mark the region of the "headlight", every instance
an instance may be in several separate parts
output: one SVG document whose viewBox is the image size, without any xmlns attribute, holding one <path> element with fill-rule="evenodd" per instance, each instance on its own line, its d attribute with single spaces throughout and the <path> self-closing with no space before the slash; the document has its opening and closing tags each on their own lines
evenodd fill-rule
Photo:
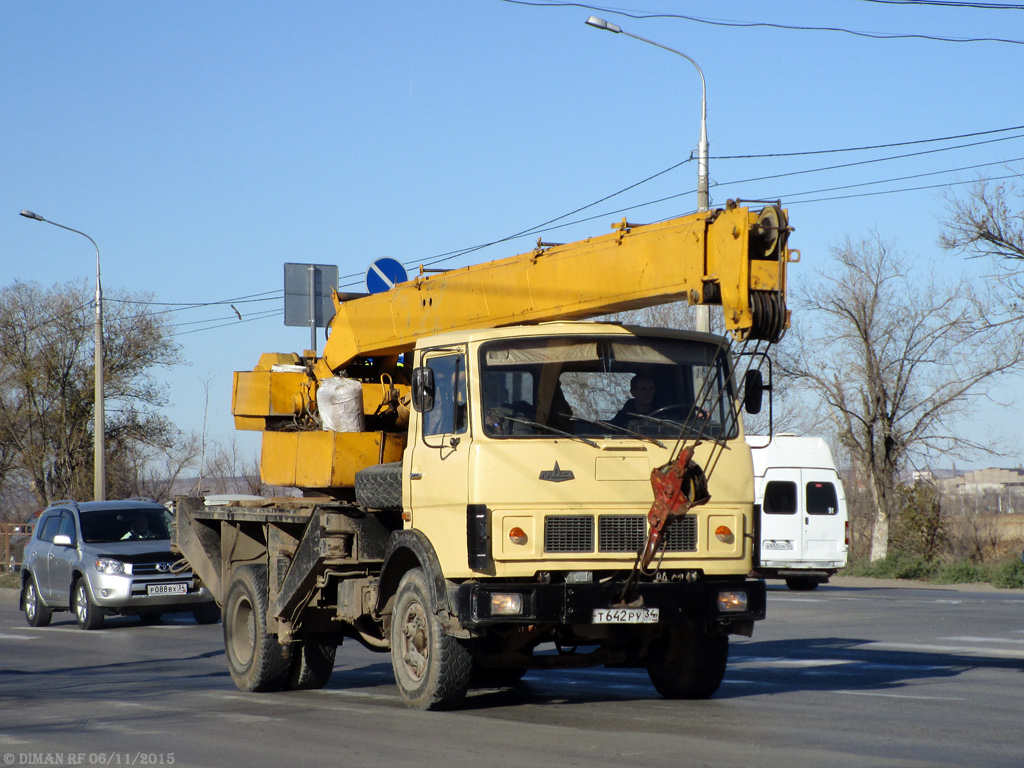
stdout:
<svg viewBox="0 0 1024 768">
<path fill-rule="evenodd" d="M 718 603 L 719 611 L 723 613 L 736 612 L 742 612 L 747 610 L 748 604 L 747 595 L 745 591 L 732 591 L 728 592 L 720 592 L 718 595 Z"/>
<path fill-rule="evenodd" d="M 126 571 L 124 562 L 105 558 L 99 558 L 95 560 L 95 566 L 98 571 L 102 573 L 113 574 L 124 574 Z"/>
<path fill-rule="evenodd" d="M 518 593 L 495 593 L 491 595 L 491 615 L 496 616 L 519 615 L 523 614 L 523 595 Z"/>
</svg>

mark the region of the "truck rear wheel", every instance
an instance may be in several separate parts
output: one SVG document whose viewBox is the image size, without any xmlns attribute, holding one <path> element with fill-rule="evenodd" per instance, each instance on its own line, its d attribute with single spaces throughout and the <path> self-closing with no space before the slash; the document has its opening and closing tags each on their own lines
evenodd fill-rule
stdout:
<svg viewBox="0 0 1024 768">
<path fill-rule="evenodd" d="M 670 627 L 664 636 L 652 643 L 647 660 L 648 674 L 655 688 L 663 697 L 671 699 L 701 699 L 710 697 L 718 690 L 725 673 L 728 655 L 728 636 L 724 634 L 709 634 L 699 625 L 687 624 Z"/>
<path fill-rule="evenodd" d="M 335 663 L 337 644 L 332 638 L 312 636 L 292 645 L 292 655 L 289 675 L 285 686 L 286 690 L 310 690 L 323 688 L 330 679 Z"/>
<path fill-rule="evenodd" d="M 278 639 L 266 631 L 266 621 L 268 609 L 268 584 L 266 567 L 247 565 L 235 569 L 224 606 L 223 621 L 226 656 L 231 677 L 240 691 L 261 692 L 280 690 L 286 683 L 290 668 Z"/>
<path fill-rule="evenodd" d="M 395 680 L 402 698 L 412 707 L 424 710 L 452 709 L 461 703 L 468 689 L 473 665 L 471 652 L 465 643 L 445 633 L 438 617 L 432 608 L 426 573 L 418 567 L 406 573 L 400 583 L 392 614 L 391 631 L 391 654 Z"/>
</svg>

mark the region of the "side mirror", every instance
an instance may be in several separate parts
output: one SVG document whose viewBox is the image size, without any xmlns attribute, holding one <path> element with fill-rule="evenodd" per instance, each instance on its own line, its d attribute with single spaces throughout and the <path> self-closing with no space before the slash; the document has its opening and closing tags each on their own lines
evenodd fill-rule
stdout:
<svg viewBox="0 0 1024 768">
<path fill-rule="evenodd" d="M 433 370 L 428 367 L 422 366 L 413 369 L 411 381 L 411 396 L 413 408 L 418 412 L 428 412 L 433 409 L 435 398 L 435 383 Z"/>
<path fill-rule="evenodd" d="M 755 369 L 751 369 L 746 371 L 744 378 L 744 394 L 743 398 L 744 408 L 747 413 L 753 414 L 757 414 L 761 411 L 763 397 L 764 387 L 763 379 L 760 370 Z"/>
<path fill-rule="evenodd" d="M 58 534 L 55 535 L 52 543 L 55 545 L 69 547 L 73 546 L 71 537 L 65 534 Z"/>
</svg>

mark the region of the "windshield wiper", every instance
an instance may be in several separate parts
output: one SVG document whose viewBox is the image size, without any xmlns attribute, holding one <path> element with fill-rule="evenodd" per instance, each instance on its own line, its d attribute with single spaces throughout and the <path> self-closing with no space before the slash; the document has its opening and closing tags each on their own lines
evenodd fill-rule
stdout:
<svg viewBox="0 0 1024 768">
<path fill-rule="evenodd" d="M 501 417 L 507 421 L 545 430 L 549 432 L 575 440 L 581 441 L 596 448 L 600 449 L 601 445 L 589 439 L 556 429 L 547 425 L 536 422 L 509 416 Z"/>
<path fill-rule="evenodd" d="M 706 433 L 707 425 L 701 426 L 688 419 L 685 421 L 679 421 L 668 419 L 663 419 L 633 412 L 631 416 L 655 423 L 661 425 L 678 429 L 681 437 L 683 430 L 687 430 L 692 438 L 695 431 L 698 443 L 705 438 L 717 443 L 722 444 L 721 438 L 712 437 Z"/>
<path fill-rule="evenodd" d="M 576 416 L 572 416 L 571 420 L 585 422 L 603 428 L 607 428 L 619 432 L 624 433 L 636 438 L 653 443 L 662 449 L 666 447 L 662 442 L 652 437 L 633 430 L 616 425 L 606 421 L 596 420 Z"/>
</svg>

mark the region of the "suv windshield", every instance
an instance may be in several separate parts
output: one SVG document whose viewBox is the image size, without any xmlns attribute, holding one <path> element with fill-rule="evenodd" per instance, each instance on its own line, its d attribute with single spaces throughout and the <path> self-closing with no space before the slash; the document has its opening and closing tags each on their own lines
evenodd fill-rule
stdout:
<svg viewBox="0 0 1024 768">
<path fill-rule="evenodd" d="M 167 513 L 158 509 L 142 509 L 99 510 L 82 511 L 79 517 L 84 541 L 91 543 L 106 543 L 118 541 L 157 540 L 170 540 L 167 522 Z"/>
<path fill-rule="evenodd" d="M 686 428 L 686 435 L 701 431 L 709 437 L 732 439 L 738 434 L 732 399 L 732 380 L 725 352 L 715 344 L 697 340 L 665 337 L 557 337 L 502 340 L 485 345 L 481 351 L 484 432 L 492 436 L 553 437 L 559 432 L 588 437 L 629 438 L 630 434 L 676 437 Z"/>
</svg>

